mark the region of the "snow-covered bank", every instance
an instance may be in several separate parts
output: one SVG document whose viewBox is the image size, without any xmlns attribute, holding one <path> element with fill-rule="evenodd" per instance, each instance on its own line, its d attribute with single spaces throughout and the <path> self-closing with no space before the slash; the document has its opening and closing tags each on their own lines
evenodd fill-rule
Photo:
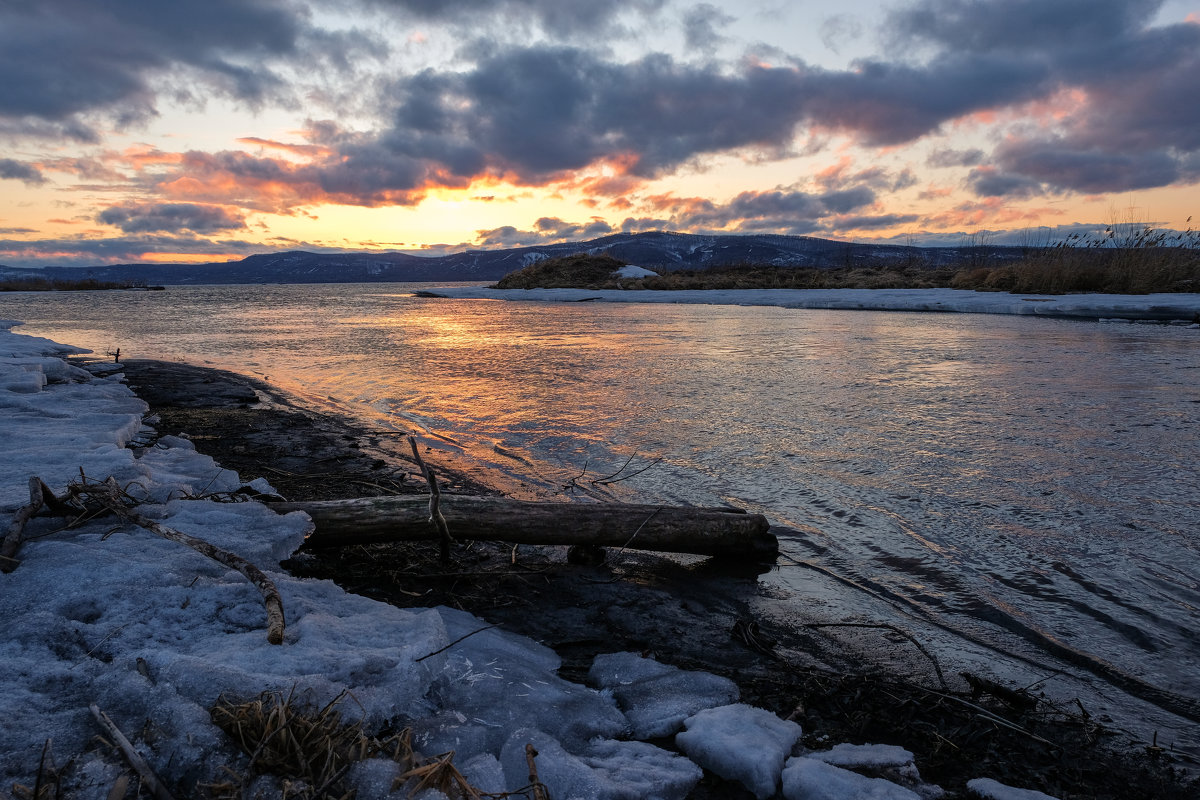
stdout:
<svg viewBox="0 0 1200 800">
<path fill-rule="evenodd" d="M 433 290 L 437 295 L 453 298 L 567 302 L 589 300 L 611 302 L 712 304 L 717 305 L 758 305 L 813 309 L 983 313 L 1095 319 L 1167 320 L 1200 321 L 1200 294 L 1108 295 L 1104 294 L 1054 295 L 1026 295 L 946 289 L 856 289 L 806 290 L 780 289 L 642 291 L 569 289 L 524 289 L 502 290 L 479 287 L 447 287 Z"/>
<path fill-rule="evenodd" d="M 145 408 L 117 376 L 99 377 L 61 360 L 78 349 L 13 333 L 0 321 L 0 515 L 6 523 L 26 500 L 29 476 L 41 476 L 57 493 L 82 470 L 93 480 L 114 476 L 130 493 L 148 498 L 140 513 L 237 553 L 267 571 L 283 596 L 288 625 L 283 645 L 267 644 L 262 600 L 244 578 L 179 545 L 108 518 L 60 532 L 61 520 L 40 517 L 31 523 L 14 572 L 0 576 L 5 612 L 0 628 L 0 706 L 7 722 L 0 733 L 0 787 L 33 786 L 47 741 L 58 766 L 74 760 L 64 777 L 65 796 L 105 797 L 126 766 L 111 750 L 92 741 L 100 732 L 87 708 L 93 702 L 113 719 L 179 797 L 198 796 L 197 784 L 222 778 L 222 765 L 241 770 L 247 760 L 210 720 L 209 710 L 220 695 L 249 699 L 271 689 L 319 706 L 343 696 L 343 715 L 363 718 L 368 728 L 411 726 L 419 750 L 430 755 L 456 750 L 455 764 L 484 792 L 518 791 L 528 783 L 525 744 L 536 746 L 538 774 L 554 798 L 684 798 L 701 777 L 701 767 L 748 786 L 759 798 L 907 798 L 940 796 L 938 788 L 920 783 L 911 754 L 899 747 L 843 746 L 815 753 L 799 748 L 800 726 L 738 702 L 737 687 L 713 675 L 683 671 L 629 653 L 597 657 L 587 687 L 558 678 L 559 657 L 533 641 L 488 628 L 479 618 L 447 608 L 405 610 L 346 593 L 331 582 L 293 578 L 277 566 L 308 531 L 309 521 L 299 513 L 281 517 L 257 502 L 224 503 L 206 496 L 238 490 L 241 480 L 177 437 L 164 437 L 147 449 L 127 447 L 142 433 Z M 399 768 L 377 758 L 352 768 L 345 781 L 362 799 L 388 796 Z M 636 739 L 674 736 L 681 754 Z M 892 780 L 861 776 L 846 769 L 858 765 L 884 771 Z M 984 797 L 1018 797 L 989 781 Z M 270 779 L 254 785 L 268 797 L 281 795 Z"/>
</svg>

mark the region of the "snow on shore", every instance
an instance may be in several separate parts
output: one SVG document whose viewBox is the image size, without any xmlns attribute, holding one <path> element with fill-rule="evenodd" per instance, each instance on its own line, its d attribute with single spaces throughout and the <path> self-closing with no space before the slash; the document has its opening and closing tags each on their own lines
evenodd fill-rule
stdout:
<svg viewBox="0 0 1200 800">
<path fill-rule="evenodd" d="M 586 300 L 614 302 L 708 304 L 719 305 L 760 305 L 793 308 L 843 310 L 879 310 L 980 313 L 1099 319 L 1177 320 L 1200 321 L 1200 294 L 1165 293 L 1142 295 L 1079 294 L 1075 295 L 1027 295 L 947 289 L 841 289 L 819 290 L 767 289 L 653 290 L 521 289 L 501 290 L 482 287 L 447 287 L 433 290 L 436 294 L 451 298 L 571 302 Z"/>
<path fill-rule="evenodd" d="M 12 573 L 0 575 L 4 608 L 0 637 L 0 788 L 6 795 L 16 783 L 33 786 L 47 741 L 55 764 L 73 762 L 64 779 L 64 797 L 104 798 L 126 767 L 110 747 L 98 746 L 90 703 L 107 713 L 179 798 L 198 796 L 197 785 L 222 778 L 221 767 L 242 768 L 247 760 L 211 721 L 209 710 L 220 696 L 249 699 L 276 690 L 318 707 L 344 696 L 343 716 L 363 719 L 368 729 L 411 726 L 417 749 L 429 756 L 456 750 L 455 763 L 479 789 L 490 792 L 517 791 L 529 784 L 524 745 L 535 744 L 539 776 L 554 798 L 684 798 L 702 776 L 701 768 L 743 782 L 760 798 L 908 798 L 941 796 L 939 788 L 920 782 L 911 753 L 895 746 L 847 745 L 814 754 L 797 745 L 801 728 L 768 712 L 737 703 L 737 687 L 713 675 L 684 671 L 628 653 L 598 657 L 587 687 L 558 678 L 559 658 L 551 650 L 451 608 L 401 609 L 343 591 L 330 581 L 292 578 L 277 565 L 299 546 L 311 522 L 300 512 L 281 516 L 255 501 L 231 503 L 198 497 L 240 488 L 240 479 L 178 437 L 162 437 L 154 447 L 133 449 L 147 408 L 116 375 L 94 375 L 61 360 L 80 349 L 14 333 L 0 320 L 0 515 L 6 524 L 28 499 L 28 479 L 39 475 L 58 493 L 84 469 L 90 479 L 116 478 L 130 493 L 148 498 L 139 513 L 248 558 L 270 575 L 282 594 L 288 625 L 283 645 L 267 644 L 262 598 L 243 577 L 177 544 L 107 517 L 61 532 L 57 518 L 34 518 Z M 378 759 L 359 763 L 345 778 L 360 799 L 409 796 L 406 791 L 390 792 L 398 766 Z M 677 735 L 682 755 L 632 737 Z M 989 780 L 985 797 L 1022 797 Z M 280 797 L 278 778 L 254 783 L 267 796 Z M 860 776 L 847 768 L 883 769 L 892 780 Z M 430 800 L 444 795 L 427 789 L 416 796 Z"/>
</svg>

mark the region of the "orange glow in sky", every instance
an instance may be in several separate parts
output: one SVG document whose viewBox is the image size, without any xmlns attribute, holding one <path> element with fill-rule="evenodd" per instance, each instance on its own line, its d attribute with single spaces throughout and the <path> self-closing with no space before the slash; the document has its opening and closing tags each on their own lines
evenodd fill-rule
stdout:
<svg viewBox="0 0 1200 800">
<path fill-rule="evenodd" d="M 1025 227 L 1066 233 L 1130 215 L 1155 226 L 1185 229 L 1200 179 L 1200 110 L 1181 99 L 1200 72 L 1200 16 L 1183 0 L 1158 1 L 1152 14 L 1100 21 L 1070 15 L 1068 4 L 1047 6 L 1034 15 L 1055 32 L 1043 37 L 1023 16 L 1032 5 L 902 0 L 883 11 L 865 0 L 845 0 L 834 15 L 809 4 L 789 4 L 764 16 L 733 0 L 707 4 L 703 13 L 672 3 L 603 3 L 579 18 L 531 7 L 521 32 L 499 24 L 503 4 L 465 16 L 454 3 L 413 12 L 403 3 L 306 12 L 291 4 L 230 5 L 201 29 L 182 24 L 196 0 L 157 7 L 146 21 L 122 5 L 97 4 L 55 16 L 56 1 L 0 8 L 0 28 L 47 48 L 38 71 L 0 76 L 23 91 L 0 98 L 0 265 L 219 261 L 284 249 L 445 251 L 583 240 L 614 232 L 768 233 L 937 244 L 982 232 L 1019 237 Z M 71 47 L 82 31 L 109 31 L 91 50 Z M 489 46 L 463 49 L 463 33 L 484 35 Z"/>
</svg>

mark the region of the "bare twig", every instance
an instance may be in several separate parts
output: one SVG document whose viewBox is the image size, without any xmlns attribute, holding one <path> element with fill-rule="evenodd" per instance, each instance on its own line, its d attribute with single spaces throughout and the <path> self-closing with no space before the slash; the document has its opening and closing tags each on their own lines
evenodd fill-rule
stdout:
<svg viewBox="0 0 1200 800">
<path fill-rule="evenodd" d="M 102 712 L 95 703 L 89 705 L 89 709 L 99 724 L 115 742 L 130 765 L 139 775 L 143 785 L 156 800 L 173 800 L 172 796 L 153 771 L 149 764 L 145 760 L 134 748 L 128 739 L 103 711 Z"/>
<path fill-rule="evenodd" d="M 407 437 L 416 463 L 420 467 L 428 485 L 430 493 L 429 504 L 429 520 L 438 531 L 441 537 L 441 550 L 440 555 L 443 563 L 448 563 L 450 559 L 450 548 L 451 539 L 446 521 L 440 510 L 440 492 L 436 478 L 434 474 L 421 457 L 415 437 L 411 435 Z"/>
<path fill-rule="evenodd" d="M 416 659 L 414 659 L 414 663 L 420 662 L 445 651 L 457 644 L 474 635 L 500 626 L 494 624 L 480 628 L 460 637 L 441 648 Z"/>
<path fill-rule="evenodd" d="M 621 547 L 618 551 L 618 554 L 623 553 L 647 524 L 663 509 L 659 507 L 649 514 L 629 538 Z"/>
<path fill-rule="evenodd" d="M 615 472 L 603 477 L 591 480 L 592 484 L 603 483 L 603 482 L 616 477 L 622 473 L 627 468 L 634 458 L 636 454 L 631 454 L 622 467 Z"/>
<path fill-rule="evenodd" d="M 615 477 L 623 472 L 625 467 L 613 475 L 603 479 L 596 479 L 591 481 L 592 484 L 601 485 L 608 485 L 629 479 L 646 471 L 664 460 L 660 457 L 654 459 L 648 464 L 640 469 L 627 474 L 622 477 Z"/>
<path fill-rule="evenodd" d="M 581 472 L 577 475 L 571 478 L 562 486 L 562 490 L 575 489 L 580 488 L 576 482 L 586 476 L 589 460 L 585 459 Z"/>
</svg>

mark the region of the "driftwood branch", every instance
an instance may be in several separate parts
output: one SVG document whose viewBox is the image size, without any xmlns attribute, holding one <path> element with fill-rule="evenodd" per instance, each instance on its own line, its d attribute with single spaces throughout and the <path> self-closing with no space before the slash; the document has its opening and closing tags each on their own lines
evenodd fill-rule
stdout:
<svg viewBox="0 0 1200 800">
<path fill-rule="evenodd" d="M 528 788 L 532 791 L 534 800 L 550 800 L 549 792 L 543 783 L 540 781 L 535 761 L 536 757 L 539 753 L 534 747 L 532 743 L 527 743 L 525 747 L 526 760 L 529 774 L 528 775 L 529 784 Z"/>
<path fill-rule="evenodd" d="M 429 516 L 428 521 L 433 524 L 440 536 L 440 556 L 443 563 L 448 563 L 450 559 L 450 545 L 452 541 L 446 520 L 440 509 L 440 492 L 436 477 L 420 455 L 415 436 L 409 435 L 407 439 L 412 451 L 415 461 L 422 471 L 428 486 L 430 494 L 428 504 Z"/>
<path fill-rule="evenodd" d="M 90 704 L 89 709 L 96 720 L 121 751 L 128 762 L 141 778 L 142 785 L 157 800 L 173 800 L 172 796 L 145 760 L 136 750 L 128 739 L 104 712 L 100 710 L 96 704 Z"/>
<path fill-rule="evenodd" d="M 764 516 L 738 510 L 606 503 L 545 503 L 514 500 L 509 498 L 443 494 L 439 509 L 459 539 L 546 545 L 591 545 L 758 560 L 775 559 L 779 545 Z M 327 547 L 395 541 L 434 540 L 441 535 L 429 525 L 424 498 L 417 496 L 389 496 L 326 501 L 267 503 L 278 512 L 304 511 L 313 519 L 315 530 L 305 542 L 309 547 Z"/>
<path fill-rule="evenodd" d="M 31 477 L 29 481 L 30 502 L 26 505 L 17 510 L 0 547 L 0 571 L 11 573 L 21 563 L 14 557 L 24 538 L 24 529 L 29 520 L 40 510 L 44 503 L 43 484 L 37 477 Z"/>
<path fill-rule="evenodd" d="M 122 497 L 123 493 L 114 478 L 110 477 L 102 483 L 90 483 L 79 489 L 79 493 L 93 497 L 122 520 L 143 528 L 161 537 L 187 546 L 205 556 L 241 573 L 259 590 L 263 597 L 268 620 L 268 641 L 272 644 L 282 644 L 285 622 L 281 596 L 273 582 L 256 566 L 240 556 L 215 546 L 210 543 L 159 523 L 137 513 L 124 504 Z"/>
</svg>

